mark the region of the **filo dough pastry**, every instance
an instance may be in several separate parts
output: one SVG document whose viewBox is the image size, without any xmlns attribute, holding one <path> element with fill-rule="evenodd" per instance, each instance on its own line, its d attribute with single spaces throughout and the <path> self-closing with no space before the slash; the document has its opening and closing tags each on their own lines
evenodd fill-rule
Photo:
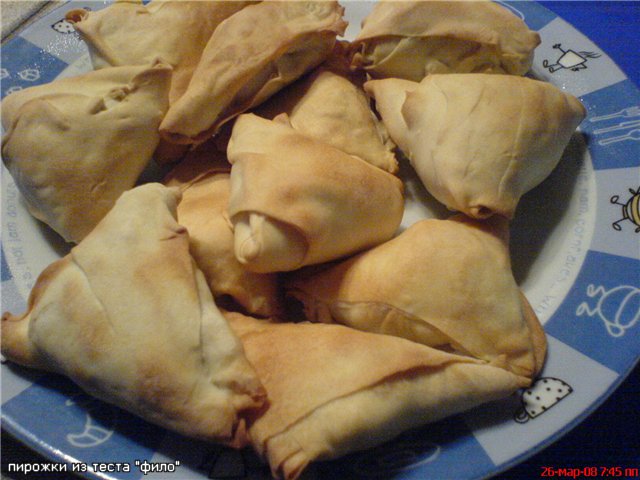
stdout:
<svg viewBox="0 0 640 480">
<path fill-rule="evenodd" d="M 539 372 L 545 357 L 546 339 L 537 317 L 520 291 L 512 274 L 508 246 L 508 222 L 498 217 L 479 222 L 461 214 L 445 220 L 427 219 L 415 223 L 395 238 L 373 249 L 317 272 L 295 272 L 285 285 L 287 293 L 303 303 L 306 316 L 309 320 L 328 323 L 336 322 L 361 330 L 398 336 L 433 347 L 492 362 L 504 361 L 507 368 L 519 375 L 531 378 Z"/>
<path fill-rule="evenodd" d="M 150 160 L 160 140 L 158 126 L 168 107 L 168 95 L 171 79 L 171 67 L 158 62 L 153 66 L 112 67 L 22 90 L 7 96 L 2 103 L 2 122 L 6 132 L 2 141 L 2 154 L 3 160 L 25 200 L 30 213 L 47 224 L 69 242 L 80 242 L 111 208 L 121 193 L 133 187 Z"/>
<path fill-rule="evenodd" d="M 111 5 L 101 10 L 73 9 L 66 14 L 66 19 L 72 23 L 88 47 L 93 66 L 97 69 L 110 66 L 143 65 L 159 59 L 173 67 L 173 78 L 170 93 L 170 103 L 175 102 L 185 91 L 206 45 L 217 26 L 224 20 L 248 5 L 256 2 L 218 0 L 196 1 L 170 0 L 153 0 L 145 5 L 141 0 L 117 0 Z"/>
<path fill-rule="evenodd" d="M 248 426 L 249 436 L 256 451 L 268 461 L 274 477 L 289 480 L 297 479 L 311 461 L 331 459 L 380 444 L 407 430 L 509 395 L 529 383 L 528 379 L 516 375 L 498 366 L 470 358 L 440 351 L 401 338 L 358 331 L 339 325 L 300 323 L 272 323 L 244 317 L 237 314 L 226 314 L 231 326 L 240 337 L 247 356 L 265 387 L 269 400 L 260 413 L 249 417 Z"/>
<path fill-rule="evenodd" d="M 363 21 L 361 30 L 352 43 L 354 67 L 363 69 L 374 78 L 400 78 L 417 81 L 432 73 L 500 73 L 523 75 L 529 71 L 532 63 L 534 50 L 540 43 L 539 33 L 530 30 L 524 22 L 501 5 L 488 0 L 429 1 L 382 0 L 377 2 L 372 11 Z"/>
<path fill-rule="evenodd" d="M 398 172 L 398 165 L 393 151 L 395 147 L 386 130 L 371 108 L 370 101 L 362 87 L 364 80 L 361 75 L 355 75 L 349 71 L 346 56 L 342 51 L 346 47 L 340 46 L 324 64 L 281 91 L 256 109 L 254 113 L 271 119 L 282 113 L 286 113 L 293 128 L 305 134 L 327 143 L 345 152 L 359 157 L 373 165 L 393 173 Z"/>
<path fill-rule="evenodd" d="M 298 132 L 287 123 L 286 114 L 270 120 L 251 114 L 242 114 L 235 122 L 227 152 L 231 166 L 231 190 L 228 213 L 234 228 L 235 255 L 248 269 L 259 272 L 294 270 L 302 266 L 332 260 L 378 244 L 391 238 L 399 226 L 404 212 L 403 185 L 397 177 L 358 158 Z"/>
<path fill-rule="evenodd" d="M 265 317 L 277 315 L 282 310 L 278 276 L 270 273 L 265 274 L 248 271 L 236 258 L 234 252 L 234 234 L 227 215 L 227 211 L 230 192 L 230 173 L 231 165 L 227 162 L 225 154 L 218 151 L 208 142 L 187 155 L 168 175 L 163 182 L 168 186 L 181 188 L 182 198 L 177 210 L 179 223 L 187 228 L 189 233 L 190 251 L 200 269 L 204 274 L 215 299 L 224 303 L 230 298 L 250 313 Z"/>
<path fill-rule="evenodd" d="M 166 139 L 175 143 L 199 143 L 218 130 L 223 123 L 262 102 L 278 91 L 321 63 L 331 52 L 338 36 L 344 34 L 347 24 L 342 18 L 344 9 L 334 0 L 304 1 L 271 0 L 246 7 L 220 24 L 210 39 L 183 97 L 171 107 L 161 126 L 161 131 Z"/>
<path fill-rule="evenodd" d="M 204 439 L 231 442 L 244 435 L 239 419 L 240 412 L 260 406 L 264 401 L 264 390 L 246 359 L 241 344 L 216 306 L 203 276 L 190 256 L 187 230 L 175 220 L 179 191 L 153 183 L 138 187 L 123 194 L 114 207 L 98 226 L 66 256 L 50 265 L 39 277 L 30 295 L 27 312 L 17 317 L 6 312 L 2 318 L 2 354 L 8 359 L 25 366 L 57 372 L 68 376 L 90 394 L 126 409 L 152 422 L 186 435 Z"/>
<path fill-rule="evenodd" d="M 398 79 L 373 80 L 365 84 L 366 91 L 375 98 L 376 106 L 393 140 L 409 159 L 427 190 L 438 200 L 449 208 L 476 218 L 485 218 L 497 213 L 511 219 L 522 195 L 542 182 L 555 168 L 577 127 L 586 115 L 586 110 L 578 99 L 549 83 L 524 77 L 486 74 L 444 74 L 427 76 L 421 83 Z"/>
</svg>

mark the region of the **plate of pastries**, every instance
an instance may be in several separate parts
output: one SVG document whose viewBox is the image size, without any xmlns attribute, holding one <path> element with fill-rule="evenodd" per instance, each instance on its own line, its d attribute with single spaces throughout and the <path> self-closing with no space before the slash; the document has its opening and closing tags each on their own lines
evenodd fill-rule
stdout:
<svg viewBox="0 0 640 480">
<path fill-rule="evenodd" d="M 506 469 L 552 442 L 588 414 L 617 386 L 637 361 L 640 284 L 638 277 L 638 156 L 624 164 L 636 145 L 632 130 L 640 94 L 604 52 L 565 22 L 534 2 L 448 1 L 187 1 L 169 0 L 97 2 L 73 0 L 42 17 L 2 47 L 2 422 L 10 433 L 52 461 L 47 466 L 88 478 L 240 478 L 244 479 L 425 478 L 486 478 Z"/>
</svg>

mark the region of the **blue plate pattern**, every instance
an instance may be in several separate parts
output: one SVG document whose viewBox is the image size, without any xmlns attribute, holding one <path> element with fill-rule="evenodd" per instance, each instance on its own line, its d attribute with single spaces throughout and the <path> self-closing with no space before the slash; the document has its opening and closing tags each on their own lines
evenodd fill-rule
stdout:
<svg viewBox="0 0 640 480">
<path fill-rule="evenodd" d="M 581 98 L 589 114 L 555 175 L 523 199 L 523 210 L 537 220 L 534 225 L 515 219 L 513 249 L 525 252 L 541 232 L 550 250 L 540 246 L 534 251 L 545 271 L 537 271 L 536 263 L 514 261 L 515 272 L 544 326 L 549 338 L 548 362 L 534 385 L 510 398 L 405 434 L 381 447 L 312 466 L 303 478 L 395 478 L 404 480 L 430 478 L 488 478 L 545 447 L 592 412 L 630 372 L 640 356 L 640 91 L 599 47 L 550 11 L 534 2 L 502 1 L 504 5 L 542 34 L 542 43 L 536 53 L 533 74 Z M 65 378 L 33 372 L 2 362 L 2 423 L 15 436 L 61 465 L 87 478 L 136 479 L 190 478 L 271 478 L 267 468 L 249 450 L 239 452 L 181 437 L 151 425 L 119 409 L 89 397 Z M 86 48 L 63 18 L 66 11 L 77 7 L 102 8 L 110 3 L 72 1 L 44 17 L 2 47 L 1 95 L 83 71 L 89 66 Z M 2 311 L 24 312 L 27 295 L 41 269 L 68 248 L 27 215 L 16 188 L 6 170 L 2 171 Z M 348 19 L 357 2 L 346 2 Z M 554 216 L 552 226 L 538 220 Z"/>
</svg>

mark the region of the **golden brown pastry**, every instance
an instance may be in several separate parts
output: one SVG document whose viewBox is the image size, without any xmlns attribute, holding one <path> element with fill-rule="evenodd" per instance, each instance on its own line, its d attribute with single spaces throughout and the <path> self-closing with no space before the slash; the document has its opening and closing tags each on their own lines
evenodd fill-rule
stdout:
<svg viewBox="0 0 640 480">
<path fill-rule="evenodd" d="M 497 217 L 481 222 L 459 215 L 447 220 L 432 219 L 419 221 L 390 241 L 319 272 L 293 274 L 286 286 L 287 293 L 303 302 L 308 320 L 319 322 L 336 322 L 361 330 L 398 336 L 433 347 L 448 350 L 490 362 L 505 361 L 505 366 L 518 375 L 531 378 L 541 369 L 544 358 L 546 341 L 541 326 L 513 278 L 508 248 L 508 225 L 506 220 Z"/>
<path fill-rule="evenodd" d="M 273 0 L 248 6 L 220 24 L 210 39 L 183 97 L 171 107 L 161 125 L 161 132 L 166 139 L 175 143 L 200 143 L 217 131 L 222 124 L 246 110 L 257 105 L 322 62 L 332 51 L 337 35 L 343 34 L 347 24 L 342 18 L 343 9 L 336 1 L 301 1 Z"/>
<path fill-rule="evenodd" d="M 395 147 L 384 127 L 372 111 L 369 100 L 362 87 L 363 80 L 348 71 L 348 65 L 341 64 L 343 55 L 341 46 L 326 62 L 311 73 L 286 88 L 258 107 L 254 113 L 271 119 L 282 113 L 286 113 L 289 117 L 292 127 L 304 134 L 325 142 L 345 152 L 358 157 L 374 165 L 395 174 L 399 168 L 393 151 Z"/>
<path fill-rule="evenodd" d="M 429 76 L 419 83 L 396 79 L 373 80 L 365 84 L 366 91 L 375 98 L 377 109 L 393 140 L 409 159 L 426 188 L 434 197 L 449 208 L 476 218 L 487 218 L 495 213 L 512 219 L 520 197 L 543 181 L 557 165 L 572 135 L 587 112 L 579 100 L 549 83 L 518 76 L 483 74 L 445 74 Z"/>
<path fill-rule="evenodd" d="M 110 212 L 90 234 L 66 256 L 50 265 L 40 276 L 30 295 L 27 312 L 20 316 L 5 313 L 2 318 L 2 354 L 9 360 L 30 367 L 57 372 L 68 376 L 90 394 L 126 409 L 154 423 L 189 436 L 225 442 L 243 442 L 244 430 L 238 429 L 240 413 L 262 405 L 265 393 L 244 354 L 241 344 L 214 303 L 206 282 L 190 255 L 187 230 L 175 221 L 179 191 L 156 184 L 147 184 L 124 193 Z"/>
<path fill-rule="evenodd" d="M 375 245 L 391 238 L 401 222 L 404 209 L 402 182 L 393 175 L 362 160 L 298 132 L 291 127 L 285 114 L 273 121 L 250 114 L 242 114 L 235 122 L 227 153 L 232 166 L 229 217 L 234 226 L 236 258 L 250 270 L 261 272 L 293 270 L 303 266 L 335 259 Z"/>
<path fill-rule="evenodd" d="M 66 19 L 72 23 L 88 46 L 94 68 L 98 69 L 111 66 L 139 65 L 148 64 L 159 58 L 173 67 L 173 78 L 170 93 L 170 103 L 175 102 L 185 91 L 202 53 L 216 27 L 224 20 L 248 5 L 256 2 L 244 1 L 210 0 L 205 1 L 155 0 L 145 4 L 140 0 L 116 0 L 113 4 L 101 10 L 74 9 L 67 13 Z"/>
<path fill-rule="evenodd" d="M 8 96 L 2 101 L 2 122 L 6 132 L 2 141 L 2 158 L 25 200 L 31 214 L 51 227 L 69 242 L 80 242 L 111 208 L 122 192 L 133 187 L 150 160 L 159 140 L 158 126 L 168 107 L 168 94 L 171 78 L 171 68 L 163 63 L 152 66 L 112 67 L 22 90 Z"/>
<path fill-rule="evenodd" d="M 501 73 L 524 75 L 531 67 L 534 49 L 541 43 L 539 34 L 528 29 L 525 23 L 499 4 L 486 0 L 413 1 L 397 0 L 379 0 L 362 24 L 362 28 L 353 43 L 353 64 L 355 68 L 362 68 L 374 78 L 399 78 L 417 81 L 432 73 Z"/>
<path fill-rule="evenodd" d="M 169 99 L 172 104 L 185 92 L 202 53 L 214 30 L 221 22 L 251 3 L 258 2 L 233 0 L 153 0 L 145 5 L 141 0 L 116 0 L 113 4 L 101 10 L 74 9 L 67 13 L 66 19 L 72 23 L 88 47 L 94 68 L 98 69 L 110 66 L 138 65 L 147 64 L 159 59 L 173 67 L 173 73 Z M 156 162 L 163 164 L 180 159 L 186 152 L 186 147 L 161 140 L 153 156 Z"/>
<path fill-rule="evenodd" d="M 443 352 L 400 338 L 363 332 L 338 325 L 299 323 L 273 323 L 253 319 L 236 314 L 226 314 L 231 326 L 240 337 L 248 359 L 254 367 L 267 392 L 269 401 L 261 413 L 249 417 L 248 430 L 254 449 L 269 462 L 274 477 L 290 480 L 298 478 L 310 462 L 330 459 L 380 444 L 407 430 L 509 395 L 530 382 L 498 366 L 463 356 Z"/>
<path fill-rule="evenodd" d="M 179 187 L 182 193 L 182 199 L 178 207 L 178 221 L 189 231 L 190 250 L 199 268 L 203 271 L 214 297 L 221 300 L 230 297 L 250 313 L 265 317 L 277 315 L 281 309 L 281 302 L 278 278 L 275 274 L 265 274 L 250 272 L 234 257 L 234 234 L 227 216 L 227 212 L 230 190 L 230 172 L 231 166 L 226 160 L 226 156 L 209 145 L 204 144 L 184 158 L 170 173 L 164 183 L 171 187 Z"/>
</svg>

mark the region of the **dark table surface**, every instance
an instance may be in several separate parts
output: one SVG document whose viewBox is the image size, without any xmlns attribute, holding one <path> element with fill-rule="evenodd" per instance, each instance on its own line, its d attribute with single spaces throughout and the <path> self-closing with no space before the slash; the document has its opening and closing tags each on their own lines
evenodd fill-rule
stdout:
<svg viewBox="0 0 640 480">
<path fill-rule="evenodd" d="M 525 479 L 542 477 L 545 467 L 562 468 L 607 467 L 640 468 L 640 366 L 636 365 L 630 374 L 615 392 L 584 421 L 546 449 L 496 477 L 498 479 Z M 640 85 L 640 1 L 542 1 L 541 3 L 577 28 L 612 58 L 636 85 Z M 2 432 L 2 472 L 5 479 L 5 466 L 8 461 L 17 462 L 37 461 L 34 453 Z M 37 478 L 60 478 L 55 476 Z"/>
</svg>

